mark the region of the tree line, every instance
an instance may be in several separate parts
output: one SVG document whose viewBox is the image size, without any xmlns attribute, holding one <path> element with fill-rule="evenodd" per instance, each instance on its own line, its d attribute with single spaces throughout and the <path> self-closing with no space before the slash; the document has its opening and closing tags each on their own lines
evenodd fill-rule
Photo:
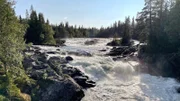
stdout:
<svg viewBox="0 0 180 101">
<path fill-rule="evenodd" d="M 26 41 L 26 43 L 41 44 L 47 45 L 50 44 L 56 44 L 60 39 L 65 38 L 107 38 L 116 36 L 117 37 L 122 37 L 125 35 L 131 37 L 135 39 L 139 39 L 138 35 L 139 34 L 135 33 L 136 27 L 135 19 L 133 17 L 132 22 L 130 18 L 131 17 L 126 17 L 125 22 L 121 22 L 121 21 L 116 22 L 109 27 L 102 27 L 99 29 L 94 27 L 92 28 L 86 28 L 82 26 L 78 26 L 74 25 L 75 26 L 69 25 L 69 23 L 68 22 L 64 23 L 61 22 L 59 25 L 56 25 L 50 24 L 49 20 L 45 20 L 44 17 L 45 16 L 41 13 L 37 13 L 32 6 L 31 9 L 26 11 L 26 17 L 24 18 L 23 19 L 20 15 L 19 18 L 20 23 L 24 25 L 27 29 L 24 37 Z M 127 31 L 129 32 L 127 34 L 123 34 Z"/>
<path fill-rule="evenodd" d="M 180 78 L 180 50 L 180 1 L 178 0 L 145 0 L 145 6 L 142 10 L 142 11 L 138 13 L 137 22 L 139 28 L 137 31 L 141 34 L 139 35 L 144 37 L 139 37 L 146 39 L 144 40 L 147 44 L 147 46 L 145 49 L 145 54 L 146 54 L 143 59 L 148 63 L 151 64 L 150 69 L 151 70 L 156 72 L 161 75 L 166 76 L 170 76 Z"/>
<path fill-rule="evenodd" d="M 109 27 L 101 27 L 100 29 L 96 28 L 85 28 L 82 26 L 77 27 L 76 25 L 74 26 L 70 26 L 68 22 L 64 23 L 60 23 L 59 25 L 52 25 L 53 29 L 55 33 L 55 38 L 82 38 L 80 37 L 89 38 L 94 38 L 92 37 L 100 38 L 104 38 L 115 37 L 113 36 L 117 35 L 117 37 L 122 37 L 123 35 L 124 28 L 125 24 L 125 22 L 123 22 L 119 21 L 114 23 Z M 134 17 L 132 20 L 132 24 L 130 18 L 131 17 L 128 17 L 124 20 L 128 21 L 129 27 L 128 25 L 128 30 L 133 31 L 131 32 L 129 33 L 132 34 L 133 34 L 135 26 L 135 21 Z"/>
</svg>

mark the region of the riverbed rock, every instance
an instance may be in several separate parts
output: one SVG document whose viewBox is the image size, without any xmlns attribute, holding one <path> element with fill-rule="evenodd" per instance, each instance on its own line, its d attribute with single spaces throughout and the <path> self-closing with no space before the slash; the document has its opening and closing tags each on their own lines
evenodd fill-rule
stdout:
<svg viewBox="0 0 180 101">
<path fill-rule="evenodd" d="M 75 77 L 74 78 L 74 79 L 80 86 L 84 88 L 89 88 L 97 86 L 96 85 L 94 81 L 90 80 L 87 80 L 89 79 L 85 76 L 77 76 Z"/>
<path fill-rule="evenodd" d="M 50 65 L 62 64 L 66 64 L 67 62 L 65 58 L 57 56 L 53 56 L 55 57 L 50 57 L 48 61 Z"/>
<path fill-rule="evenodd" d="M 91 39 L 93 40 L 88 40 L 83 44 L 88 45 L 93 45 L 98 43 L 98 39 Z"/>
<path fill-rule="evenodd" d="M 180 93 L 180 86 L 178 89 L 177 87 L 177 92 Z"/>
<path fill-rule="evenodd" d="M 120 46 L 121 44 L 121 40 L 114 40 L 108 43 L 107 42 L 107 46 Z"/>
<path fill-rule="evenodd" d="M 73 61 L 73 58 L 70 56 L 68 56 L 64 59 L 66 59 L 66 61 Z"/>
<path fill-rule="evenodd" d="M 59 46 L 67 46 L 65 44 L 66 40 L 56 39 L 56 44 Z"/>
<path fill-rule="evenodd" d="M 109 53 L 107 54 L 111 56 L 116 56 L 124 54 L 122 53 L 126 51 L 125 50 L 129 47 L 125 47 L 124 46 L 120 47 L 113 47 Z"/>
<path fill-rule="evenodd" d="M 30 46 L 35 50 L 41 50 L 41 48 L 37 46 Z"/>
<path fill-rule="evenodd" d="M 132 53 L 137 52 L 137 48 L 135 47 L 121 46 L 117 47 L 113 47 L 109 53 L 106 55 L 113 56 L 125 56 L 132 55 Z"/>
<path fill-rule="evenodd" d="M 88 76 L 87 76 L 78 69 L 77 68 L 69 67 L 64 67 L 62 71 L 64 74 L 68 74 L 70 76 L 83 88 L 89 88 L 97 86 L 96 85 L 96 83 L 94 81 L 90 80 Z"/>
<path fill-rule="evenodd" d="M 92 54 L 86 51 L 78 50 L 76 51 L 68 51 L 67 53 L 70 55 L 83 56 L 91 57 L 92 55 Z"/>
<path fill-rule="evenodd" d="M 47 54 L 57 54 L 57 52 L 55 51 L 51 51 L 47 52 Z"/>
<path fill-rule="evenodd" d="M 56 49 L 56 51 L 62 51 L 60 49 Z"/>
<path fill-rule="evenodd" d="M 104 49 L 102 49 L 98 51 L 102 52 L 106 52 L 108 50 Z"/>
<path fill-rule="evenodd" d="M 85 96 L 83 91 L 79 85 L 75 83 L 73 79 L 66 79 L 63 81 L 53 81 L 53 83 L 51 83 L 44 89 L 38 91 L 38 95 L 40 95 L 39 97 L 41 98 L 40 101 L 81 101 L 81 99 Z"/>
</svg>

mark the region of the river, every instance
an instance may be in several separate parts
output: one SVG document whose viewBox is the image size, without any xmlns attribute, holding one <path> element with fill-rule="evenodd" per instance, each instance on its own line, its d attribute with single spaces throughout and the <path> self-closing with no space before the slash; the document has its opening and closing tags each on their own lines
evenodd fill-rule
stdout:
<svg viewBox="0 0 180 101">
<path fill-rule="evenodd" d="M 91 39 L 77 38 L 73 39 L 66 39 L 66 43 L 64 43 L 68 46 L 60 47 L 59 49 L 65 53 L 61 56 L 67 56 L 69 51 L 70 52 L 78 52 L 83 54 L 83 52 L 87 52 L 93 55 L 91 56 L 93 57 L 81 56 L 71 55 L 74 59 L 74 61 L 70 62 L 68 65 L 78 68 L 83 72 L 86 74 L 97 83 L 97 86 L 93 88 L 87 90 L 83 90 L 85 91 L 85 97 L 81 100 L 84 101 L 180 101 L 180 94 L 178 94 L 176 90 L 180 85 L 175 79 L 171 78 L 166 78 L 154 76 L 147 74 L 140 73 L 135 71 L 134 68 L 138 66 L 138 61 L 113 61 L 112 57 L 107 56 L 103 55 L 105 54 L 112 48 L 105 45 L 113 39 L 98 39 L 98 43 L 94 45 L 84 45 L 84 42 Z M 55 47 L 42 47 L 42 49 L 47 50 L 55 50 L 59 48 Z M 108 51 L 104 52 L 101 52 L 102 49 Z"/>
</svg>

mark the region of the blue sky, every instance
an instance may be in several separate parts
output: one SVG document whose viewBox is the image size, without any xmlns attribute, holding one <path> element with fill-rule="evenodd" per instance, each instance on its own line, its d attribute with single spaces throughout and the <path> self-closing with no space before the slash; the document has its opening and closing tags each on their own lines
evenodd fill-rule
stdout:
<svg viewBox="0 0 180 101">
<path fill-rule="evenodd" d="M 86 27 L 96 27 L 100 28 L 102 26 L 106 27 L 110 25 L 114 22 L 119 20 L 124 21 L 125 17 L 128 16 L 132 17 L 134 16 L 136 17 L 137 12 L 142 10 L 141 9 L 143 8 L 144 4 L 144 0 L 16 0 L 16 5 L 15 9 L 17 15 L 22 15 L 24 18 L 25 14 L 27 8 L 29 10 L 31 5 L 33 5 L 34 9 L 38 12 L 42 12 L 44 14 L 45 18 L 48 18 L 52 24 L 59 24 L 60 22 L 64 22 L 68 21 L 70 25 L 82 25 Z"/>
</svg>

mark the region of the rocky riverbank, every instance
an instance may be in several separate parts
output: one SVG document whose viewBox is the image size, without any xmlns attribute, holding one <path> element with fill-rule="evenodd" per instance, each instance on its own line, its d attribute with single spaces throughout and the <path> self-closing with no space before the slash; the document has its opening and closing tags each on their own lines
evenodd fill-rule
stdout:
<svg viewBox="0 0 180 101">
<path fill-rule="evenodd" d="M 58 52 L 59 50 L 56 52 L 50 52 L 52 51 L 47 52 L 43 52 L 40 47 L 35 46 L 27 48 L 24 52 L 25 58 L 23 64 L 26 72 L 30 78 L 36 81 L 36 82 L 37 83 L 30 87 L 26 87 L 25 93 L 32 95 L 32 100 L 43 101 L 81 101 L 81 99 L 85 96 L 83 90 L 83 89 L 87 89 L 93 87 L 96 85 L 94 81 L 90 80 L 88 76 L 87 76 L 82 72 L 78 69 L 73 67 L 67 66 L 67 63 L 73 61 L 73 58 L 69 56 L 65 57 L 62 57 L 58 56 Z M 49 56 L 53 54 L 57 56 Z"/>
</svg>

